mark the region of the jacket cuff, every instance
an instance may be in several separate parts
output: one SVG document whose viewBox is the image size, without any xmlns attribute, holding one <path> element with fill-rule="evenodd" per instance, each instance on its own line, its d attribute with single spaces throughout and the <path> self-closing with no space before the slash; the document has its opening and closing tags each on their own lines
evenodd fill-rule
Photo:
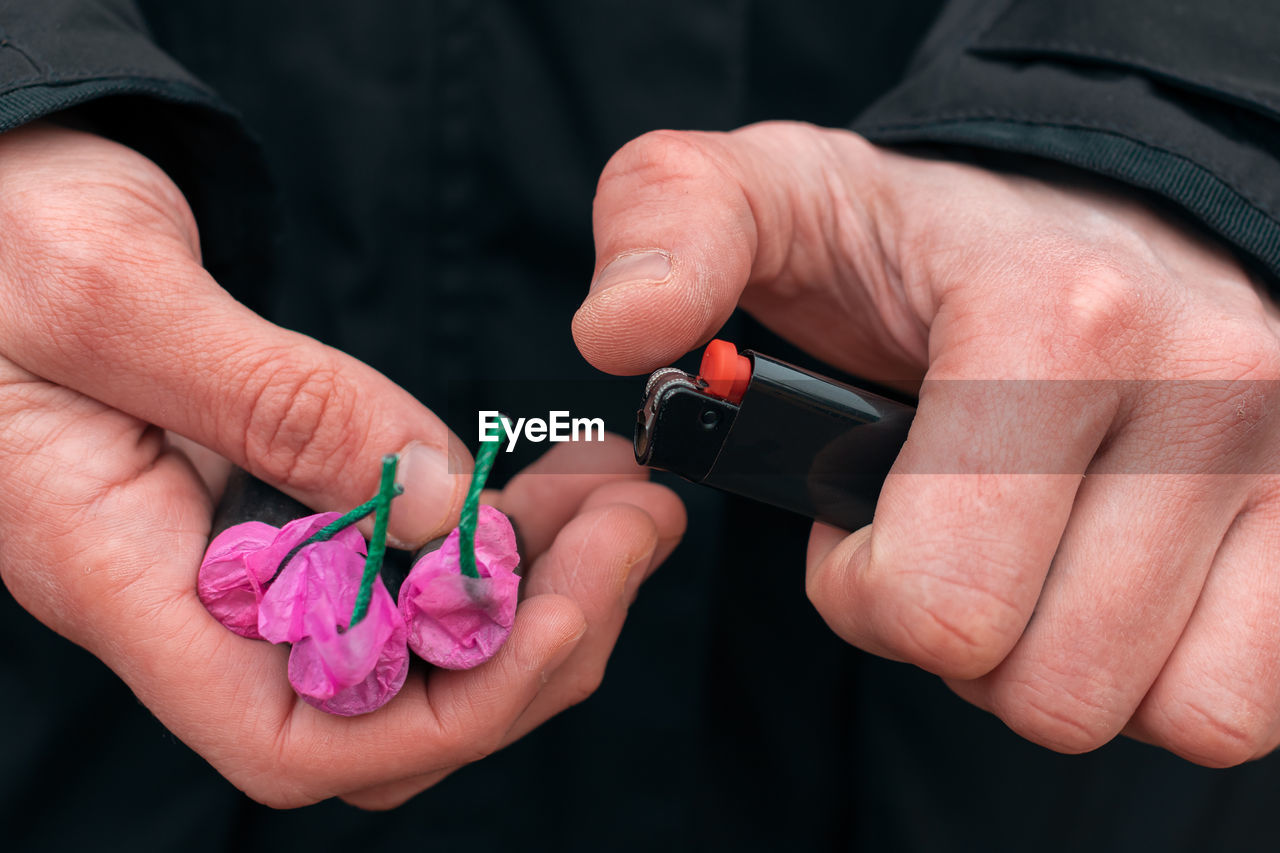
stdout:
<svg viewBox="0 0 1280 853">
<path fill-rule="evenodd" d="M 241 295 L 252 295 L 262 280 L 276 218 L 273 197 L 262 154 L 234 111 L 152 42 L 138 13 L 128 0 L 42 0 L 38 3 L 0 3 L 0 133 L 56 113 L 140 152 L 165 170 L 184 193 L 199 225 L 204 264 L 218 280 Z"/>
<path fill-rule="evenodd" d="M 853 129 L 880 144 L 922 143 L 964 145 L 1049 159 L 1092 171 L 1159 194 L 1179 206 L 1280 279 L 1280 79 L 1274 74 L 1274 45 L 1280 42 L 1280 22 L 1254 0 L 1223 0 L 1186 6 L 1174 15 L 1166 3 L 1149 0 L 1016 0 L 1009 2 L 961 0 L 950 5 L 929 35 L 902 82 L 860 117 Z"/>
</svg>

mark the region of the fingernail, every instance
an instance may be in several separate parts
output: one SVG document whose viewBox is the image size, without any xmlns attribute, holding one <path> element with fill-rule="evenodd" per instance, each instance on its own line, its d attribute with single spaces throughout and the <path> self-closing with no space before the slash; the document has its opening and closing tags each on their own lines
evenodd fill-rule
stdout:
<svg viewBox="0 0 1280 853">
<path fill-rule="evenodd" d="M 585 624 L 580 631 L 560 646 L 547 661 L 542 670 L 540 677 L 543 683 L 547 683 L 551 677 L 566 661 L 575 649 L 581 639 L 586 633 L 587 628 Z"/>
<path fill-rule="evenodd" d="M 591 284 L 590 293 L 595 294 L 622 284 L 644 282 L 661 283 L 669 277 L 671 270 L 671 262 L 668 253 L 655 250 L 647 250 L 622 254 L 605 266 Z"/>
<path fill-rule="evenodd" d="M 452 464 L 448 452 L 419 442 L 412 442 L 400 451 L 400 462 L 396 480 L 404 487 L 404 493 L 393 501 L 388 527 L 388 536 L 397 547 L 413 547 L 443 532 L 451 526 L 453 510 L 458 503 L 461 489 L 465 488 L 466 478 L 457 472 L 462 470 L 460 465 Z"/>
</svg>

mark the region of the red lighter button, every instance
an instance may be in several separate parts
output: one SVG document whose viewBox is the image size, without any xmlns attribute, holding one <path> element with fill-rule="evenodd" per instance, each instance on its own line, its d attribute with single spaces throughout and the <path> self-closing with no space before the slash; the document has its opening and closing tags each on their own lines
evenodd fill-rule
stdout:
<svg viewBox="0 0 1280 853">
<path fill-rule="evenodd" d="M 705 349 L 700 369 L 700 378 L 707 383 L 707 392 L 736 404 L 741 401 L 751 378 L 751 362 L 747 357 L 739 355 L 735 345 L 723 340 L 715 339 L 709 343 Z"/>
</svg>

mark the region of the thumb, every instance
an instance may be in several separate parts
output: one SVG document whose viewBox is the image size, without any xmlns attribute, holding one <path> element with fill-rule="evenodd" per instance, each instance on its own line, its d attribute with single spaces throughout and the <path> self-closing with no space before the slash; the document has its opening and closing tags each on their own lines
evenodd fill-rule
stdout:
<svg viewBox="0 0 1280 853">
<path fill-rule="evenodd" d="M 599 181 L 593 212 L 597 264 L 589 295 L 573 319 L 573 337 L 584 357 L 598 369 L 617 374 L 640 373 L 671 362 L 712 336 L 728 318 L 749 278 L 757 255 L 759 227 L 741 177 L 741 147 L 727 134 L 657 131 L 641 136 L 618 151 L 606 166 Z"/>
<path fill-rule="evenodd" d="M 593 212 L 597 263 L 589 295 L 573 319 L 573 334 L 581 353 L 598 369 L 619 374 L 643 372 L 669 363 L 713 337 L 739 303 L 785 337 L 810 339 L 815 325 L 812 306 L 826 301 L 794 299 L 798 292 L 867 277 L 856 248 L 869 241 L 850 236 L 869 233 L 868 212 L 860 196 L 865 195 L 870 146 L 850 133 L 786 121 L 751 125 L 730 133 L 655 131 L 626 144 L 606 165 L 598 185 Z M 843 182 L 860 175 L 856 193 Z M 830 311 L 824 308 L 815 321 L 829 322 Z"/>
</svg>

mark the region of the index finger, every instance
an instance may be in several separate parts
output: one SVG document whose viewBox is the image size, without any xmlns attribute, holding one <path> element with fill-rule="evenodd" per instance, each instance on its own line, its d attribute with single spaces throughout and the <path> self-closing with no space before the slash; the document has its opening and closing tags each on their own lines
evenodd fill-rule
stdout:
<svg viewBox="0 0 1280 853">
<path fill-rule="evenodd" d="M 83 185 L 44 179 L 65 172 L 65 159 L 77 164 L 88 135 L 19 130 L 1 141 L 0 179 L 12 182 L 18 173 L 27 191 L 8 195 L 0 205 L 8 236 L 0 252 L 0 329 L 6 355 L 32 373 L 198 442 L 317 510 L 346 510 L 376 492 L 378 460 L 384 453 L 401 452 L 404 493 L 392 512 L 391 535 L 402 545 L 418 544 L 449 528 L 464 498 L 471 456 L 434 413 L 374 369 L 311 338 L 273 325 L 234 300 L 199 264 L 187 233 L 156 210 L 182 206 L 180 193 L 156 166 L 128 149 L 100 139 L 93 142 L 103 161 L 89 161 Z M 89 216 L 96 221 L 93 230 L 82 227 Z"/>
</svg>

